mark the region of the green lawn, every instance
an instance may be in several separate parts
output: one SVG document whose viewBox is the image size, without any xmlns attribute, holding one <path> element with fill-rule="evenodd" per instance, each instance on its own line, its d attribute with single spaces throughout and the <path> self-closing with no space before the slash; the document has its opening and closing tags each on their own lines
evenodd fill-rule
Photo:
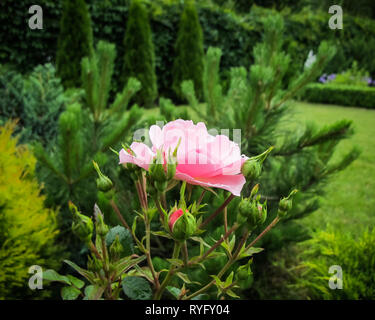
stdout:
<svg viewBox="0 0 375 320">
<path fill-rule="evenodd" d="M 304 219 L 303 222 L 315 229 L 325 228 L 328 224 L 345 232 L 351 232 L 355 233 L 360 231 L 367 227 L 371 227 L 375 225 L 375 110 L 306 103 L 297 102 L 295 107 L 296 111 L 295 117 L 297 121 L 303 120 L 311 120 L 316 122 L 320 125 L 325 125 L 344 118 L 352 120 L 354 125 L 355 133 L 352 138 L 341 142 L 337 148 L 338 154 L 347 152 L 354 145 L 358 145 L 362 150 L 361 156 L 347 168 L 343 171 L 339 173 L 328 183 L 325 197 L 321 199 L 321 208 L 316 212 Z"/>
</svg>

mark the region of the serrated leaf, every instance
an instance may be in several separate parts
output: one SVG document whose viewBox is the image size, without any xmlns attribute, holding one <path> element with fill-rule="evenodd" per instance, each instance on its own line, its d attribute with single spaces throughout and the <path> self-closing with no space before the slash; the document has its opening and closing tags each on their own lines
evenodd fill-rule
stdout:
<svg viewBox="0 0 375 320">
<path fill-rule="evenodd" d="M 235 233 L 229 243 L 229 248 L 231 253 L 232 252 L 235 245 L 235 239 L 236 241 Z"/>
<path fill-rule="evenodd" d="M 71 275 L 67 275 L 67 276 L 73 285 L 79 289 L 80 289 L 84 286 L 85 282 Z"/>
<path fill-rule="evenodd" d="M 74 263 L 68 260 L 64 260 L 64 262 L 68 264 L 70 266 L 80 274 L 86 278 L 86 279 L 92 283 L 94 282 L 95 276 L 93 272 L 84 269 L 80 267 Z"/>
<path fill-rule="evenodd" d="M 252 256 L 252 255 L 260 252 L 264 250 L 263 248 L 255 247 L 251 247 L 247 250 L 241 249 L 240 254 L 239 254 L 237 259 L 241 259 L 243 258 Z"/>
<path fill-rule="evenodd" d="M 233 298 L 241 298 L 239 296 L 235 294 L 232 290 L 228 289 L 230 290 L 226 290 L 225 293 L 226 294 Z"/>
<path fill-rule="evenodd" d="M 184 264 L 182 260 L 178 259 L 166 259 L 169 263 L 175 266 L 180 267 L 184 265 L 182 264 Z"/>
<path fill-rule="evenodd" d="M 188 274 L 181 273 L 183 272 L 177 272 L 176 275 L 182 280 L 186 283 L 189 284 L 196 284 L 200 285 L 200 283 L 195 281 L 191 281 L 187 275 Z"/>
<path fill-rule="evenodd" d="M 135 264 L 134 269 L 130 270 L 128 273 L 129 276 L 140 276 L 145 278 L 149 281 L 152 282 L 153 280 L 152 274 L 150 269 L 148 268 L 150 267 L 142 267 L 142 268 Z"/>
<path fill-rule="evenodd" d="M 181 291 L 180 289 L 175 287 L 169 286 L 166 287 L 166 288 L 177 300 L 179 296 Z"/>
<path fill-rule="evenodd" d="M 225 287 L 227 287 L 232 284 L 233 280 L 234 272 L 232 271 L 225 281 L 224 284 Z"/>
<path fill-rule="evenodd" d="M 208 248 L 212 247 L 204 241 L 203 238 L 199 237 L 191 237 L 190 239 L 194 241 L 198 242 L 202 244 Z"/>
<path fill-rule="evenodd" d="M 87 286 L 84 291 L 85 295 L 84 301 L 85 300 L 99 300 L 104 292 L 105 290 L 105 286 L 91 285 Z"/>
<path fill-rule="evenodd" d="M 170 239 L 172 239 L 172 237 L 169 233 L 162 231 L 151 231 L 151 234 L 158 236 L 164 237 Z"/>
<path fill-rule="evenodd" d="M 49 269 L 43 272 L 43 280 L 61 282 L 66 284 L 71 285 L 71 282 L 67 276 L 65 276 L 58 274 L 55 270 Z"/>
<path fill-rule="evenodd" d="M 68 287 L 63 287 L 61 290 L 61 295 L 63 300 L 76 300 L 81 293 L 82 292 L 78 289 L 72 286 L 66 286 Z"/>
<path fill-rule="evenodd" d="M 126 257 L 118 261 L 114 266 L 114 268 L 116 271 L 114 278 L 116 279 L 117 278 L 122 274 L 132 267 L 136 265 L 146 259 L 146 256 L 143 256 L 133 259 L 130 257 Z"/>
<path fill-rule="evenodd" d="M 123 279 L 122 284 L 124 293 L 130 298 L 136 300 L 150 300 L 152 297 L 152 291 L 149 282 L 143 278 L 134 276 L 127 276 Z"/>
</svg>

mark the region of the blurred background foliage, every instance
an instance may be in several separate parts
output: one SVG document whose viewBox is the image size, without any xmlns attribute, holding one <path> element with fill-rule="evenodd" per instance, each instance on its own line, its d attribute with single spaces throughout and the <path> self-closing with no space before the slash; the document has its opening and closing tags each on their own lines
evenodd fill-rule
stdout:
<svg viewBox="0 0 375 320">
<path fill-rule="evenodd" d="M 32 296 L 31 290 L 24 290 L 26 264 L 39 264 L 55 267 L 61 259 L 53 254 L 64 246 L 69 246 L 73 261 L 84 265 L 87 248 L 73 238 L 70 230 L 71 216 L 67 208 L 67 200 L 73 200 L 85 214 L 91 216 L 94 203 L 98 203 L 110 225 L 117 225 L 118 221 L 107 198 L 96 190 L 91 160 L 95 160 L 115 183 L 115 201 L 130 224 L 138 204 L 128 172 L 117 165 L 117 155 L 112 151 L 133 140 L 133 132 L 146 139 L 143 129 L 159 121 L 170 121 L 180 118 L 206 122 L 209 128 L 240 128 L 243 134 L 241 146 L 247 155 L 256 155 L 272 145 L 277 146 L 265 164 L 260 184 L 268 203 L 269 220 L 275 215 L 275 203 L 296 185 L 300 190 L 292 214 L 261 242 L 266 250 L 257 255 L 252 266 L 254 273 L 242 285 L 241 298 L 347 298 L 351 299 L 374 298 L 373 291 L 363 289 L 374 286 L 372 277 L 356 278 L 355 268 L 371 269 L 374 260 L 366 259 L 364 252 L 372 250 L 373 233 L 358 229 L 361 246 L 352 246 L 346 253 L 358 256 L 358 264 L 352 264 L 341 251 L 320 257 L 322 250 L 328 250 L 337 243 L 352 244 L 355 230 L 346 238 L 324 229 L 331 219 L 361 221 L 373 227 L 373 212 L 370 197 L 362 195 L 375 189 L 374 183 L 364 178 L 365 186 L 357 178 L 365 171 L 367 179 L 374 177 L 375 169 L 370 163 L 375 152 L 370 140 L 364 138 L 373 128 L 366 122 L 375 119 L 372 111 L 313 106 L 292 99 L 369 108 L 375 107 L 375 61 L 372 56 L 375 49 L 374 1 L 315 1 L 286 0 L 270 1 L 217 0 L 186 1 L 174 0 L 68 0 L 60 1 L 42 0 L 38 3 L 43 9 L 43 30 L 29 30 L 27 10 L 34 2 L 27 0 L 16 1 L 4 0 L 0 4 L 0 122 L 5 154 L 13 159 L 22 156 L 40 185 L 33 179 L 33 191 L 21 196 L 4 183 L 4 194 L 11 194 L 0 202 L 0 235 L 3 254 L 10 250 L 5 244 L 15 241 L 12 232 L 18 211 L 16 204 L 32 195 L 39 200 L 32 205 L 40 205 L 34 217 L 23 218 L 24 228 L 48 229 L 47 241 L 35 239 L 41 251 L 29 252 L 29 238 L 21 238 L 19 252 L 5 254 L 0 263 L 10 258 L 19 259 L 19 281 L 7 289 L 4 284 L 15 276 L 9 272 L 0 277 L 0 299 Z M 321 274 L 337 256 L 350 272 L 352 291 L 336 295 L 323 289 Z M 342 4 L 344 13 L 344 30 L 330 30 L 328 7 L 332 4 Z M 206 263 L 206 270 L 194 271 L 190 277 L 203 283 L 223 265 L 220 257 Z M 206 211 L 212 211 L 224 201 L 226 194 L 219 191 L 217 196 L 207 193 L 203 199 L 211 204 Z M 171 243 L 152 243 L 158 248 L 160 269 L 164 268 Z M 14 173 L 15 181 L 27 189 L 30 174 L 24 175 L 25 167 L 20 165 Z M 222 221 L 218 218 L 210 229 L 210 236 L 217 238 L 223 233 Z M 228 208 L 229 219 L 234 219 L 239 199 L 235 199 Z M 48 225 L 35 217 L 48 214 L 56 218 Z M 36 158 L 22 146 L 18 147 L 12 133 L 35 154 Z M 307 68 L 306 60 L 311 54 L 317 61 Z M 191 198 L 199 198 L 200 190 L 194 188 Z M 0 179 L 7 179 L 8 169 L 1 171 Z M 7 123 L 8 119 L 18 119 L 17 126 Z M 345 201 L 355 202 L 361 196 L 357 206 L 350 206 Z M 358 146 L 365 147 L 364 154 L 360 156 Z M 39 221 L 40 225 L 28 224 L 28 220 Z M 322 208 L 331 210 L 322 216 Z"/>
</svg>

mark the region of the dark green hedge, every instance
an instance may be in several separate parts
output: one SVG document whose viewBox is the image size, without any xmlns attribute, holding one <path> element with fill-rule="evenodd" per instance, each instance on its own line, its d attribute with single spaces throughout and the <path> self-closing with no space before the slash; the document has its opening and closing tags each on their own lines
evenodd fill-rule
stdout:
<svg viewBox="0 0 375 320">
<path fill-rule="evenodd" d="M 329 39 L 335 41 L 339 52 L 324 72 L 328 73 L 344 71 L 356 59 L 360 67 L 375 75 L 375 60 L 372 55 L 375 50 L 375 21 L 360 17 L 353 17 L 348 14 L 344 15 L 344 29 L 331 31 L 328 27 L 329 13 L 312 10 L 298 13 L 284 14 L 286 28 L 287 50 L 293 57 L 294 64 L 290 74 L 301 67 L 311 49 L 315 51 L 322 40 Z M 0 63 L 12 63 L 20 72 L 29 72 L 37 65 L 50 61 L 55 62 L 56 47 L 61 9 L 61 1 L 39 0 L 38 4 L 43 7 L 44 19 L 44 30 L 29 30 L 27 21 L 29 17 L 28 8 L 35 3 L 31 0 L 0 0 Z M 252 62 L 252 51 L 254 44 L 260 40 L 262 32 L 260 17 L 269 14 L 269 9 L 252 8 L 251 14 L 240 17 L 217 6 L 210 6 L 197 1 L 199 18 L 203 30 L 205 51 L 209 46 L 219 47 L 224 51 L 220 69 L 225 71 L 234 66 L 249 66 Z M 160 5 L 164 1 L 148 1 L 155 52 L 156 73 L 158 77 L 159 94 L 165 96 L 173 96 L 171 88 L 172 82 L 172 69 L 174 57 L 174 49 L 180 16 L 183 8 L 179 1 Z M 117 58 L 114 78 L 117 85 L 122 68 L 122 58 L 124 54 L 123 42 L 128 12 L 128 0 L 86 0 L 90 8 L 95 41 L 102 39 L 116 44 Z"/>
<path fill-rule="evenodd" d="M 29 0 L 0 0 L 0 64 L 9 63 L 17 67 L 20 72 L 30 72 L 36 65 L 55 60 L 61 10 L 61 1 L 43 0 L 37 2 L 42 7 L 44 21 L 43 30 L 29 30 L 28 25 L 28 8 L 36 2 Z M 199 17 L 202 27 L 205 41 L 204 45 L 206 50 L 210 46 L 219 46 L 223 51 L 222 68 L 227 69 L 232 66 L 249 65 L 251 61 L 251 54 L 253 45 L 260 40 L 260 31 L 249 23 L 243 24 L 239 22 L 239 18 L 229 12 L 224 12 L 218 8 L 207 6 L 199 8 Z M 151 26 L 155 48 L 156 60 L 156 72 L 158 79 L 159 94 L 168 96 L 172 95 L 172 69 L 174 57 L 174 48 L 179 22 L 183 7 L 180 3 L 162 6 L 150 3 L 149 8 L 151 15 Z M 115 86 L 118 85 L 122 68 L 122 58 L 124 54 L 123 42 L 128 13 L 128 0 L 113 0 L 109 1 L 97 0 L 86 1 L 90 7 L 95 42 L 102 39 L 116 44 L 117 52 L 117 58 L 115 72 Z"/>
<path fill-rule="evenodd" d="M 306 88 L 303 98 L 310 102 L 322 103 L 335 104 L 339 105 L 360 107 L 371 108 L 375 108 L 375 88 L 372 87 L 343 85 L 323 84 L 309 84 Z"/>
</svg>

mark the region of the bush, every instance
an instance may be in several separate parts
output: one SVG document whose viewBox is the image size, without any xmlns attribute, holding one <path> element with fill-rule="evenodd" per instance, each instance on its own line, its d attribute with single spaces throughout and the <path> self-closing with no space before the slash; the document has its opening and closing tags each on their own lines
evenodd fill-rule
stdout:
<svg viewBox="0 0 375 320">
<path fill-rule="evenodd" d="M 181 18 L 175 52 L 175 58 L 173 68 L 173 88 L 178 98 L 182 100 L 183 96 L 181 89 L 181 84 L 183 80 L 193 80 L 195 91 L 198 99 L 201 99 L 203 94 L 202 91 L 203 83 L 202 85 L 203 63 L 204 54 L 203 47 L 203 35 L 194 1 L 188 1 L 185 5 Z"/>
<path fill-rule="evenodd" d="M 92 56 L 82 59 L 82 76 L 84 100 L 68 104 L 66 110 L 59 116 L 57 142 L 52 150 L 43 148 L 40 144 L 36 144 L 34 151 L 38 161 L 38 178 L 46 187 L 47 198 L 46 204 L 53 207 L 59 206 L 61 211 L 59 223 L 62 240 L 72 246 L 71 227 L 71 214 L 68 209 L 68 201 L 79 201 L 81 208 L 87 211 L 91 211 L 97 199 L 95 180 L 91 178 L 95 172 L 92 162 L 93 159 L 101 165 L 105 164 L 109 157 L 115 158 L 114 153 L 110 151 L 110 147 L 118 149 L 121 142 L 134 130 L 134 126 L 139 122 L 142 113 L 139 107 L 135 105 L 127 111 L 127 108 L 130 100 L 140 88 L 140 82 L 131 77 L 127 84 L 116 96 L 112 104 L 109 100 L 109 96 L 116 54 L 115 45 L 100 40 Z M 119 168 L 109 170 L 111 178 L 118 175 Z"/>
<path fill-rule="evenodd" d="M 0 122 L 4 123 L 9 119 L 18 119 L 19 121 L 15 132 L 20 134 L 20 141 L 24 142 L 39 141 L 45 146 L 54 142 L 57 132 L 57 120 L 65 105 L 66 99 L 60 79 L 55 76 L 55 69 L 49 62 L 45 65 L 37 66 L 30 75 L 24 76 L 4 66 L 0 66 Z"/>
<path fill-rule="evenodd" d="M 81 82 L 81 74 L 80 67 L 82 58 L 91 54 L 92 50 L 93 37 L 92 32 L 90 15 L 88 9 L 84 0 L 64 0 L 62 15 L 60 25 L 60 31 L 56 56 L 56 62 L 58 75 L 62 80 L 63 85 L 67 88 L 72 87 L 78 87 Z"/>
<path fill-rule="evenodd" d="M 301 258 L 304 262 L 298 267 L 303 270 L 296 278 L 297 283 L 295 287 L 309 290 L 310 298 L 317 299 L 348 299 L 352 300 L 356 299 L 366 299 L 371 300 L 375 298 L 375 276 L 373 271 L 375 268 L 375 228 L 370 231 L 365 232 L 357 238 L 350 235 L 337 232 L 323 231 L 316 233 L 313 239 L 301 244 L 303 251 Z M 343 276 L 342 281 L 343 286 L 342 289 L 332 290 L 329 288 L 328 281 L 334 275 L 327 272 L 332 265 L 337 265 L 341 267 Z"/>
<path fill-rule="evenodd" d="M 39 265 L 43 268 L 58 267 L 57 248 L 54 244 L 54 240 L 58 232 L 56 228 L 56 211 L 44 208 L 44 196 L 40 195 L 40 189 L 34 177 L 34 171 L 36 160 L 30 151 L 24 146 L 17 146 L 17 139 L 11 137 L 15 127 L 15 122 L 7 122 L 0 130 L 0 244 L 0 299 L 26 299 L 33 296 L 33 292 L 28 287 L 28 268 L 33 265 Z M 42 296 L 47 296 L 47 291 L 43 290 Z M 61 247 L 58 257 L 61 258 Z"/>
<path fill-rule="evenodd" d="M 123 70 L 123 83 L 126 83 L 129 78 L 132 77 L 137 78 L 141 83 L 141 90 L 136 94 L 135 99 L 141 106 L 151 107 L 157 96 L 157 82 L 155 70 L 155 57 L 154 48 L 148 14 L 141 0 L 133 0 L 129 12 L 129 17 L 127 23 L 124 41 L 124 46 L 125 52 Z"/>
<path fill-rule="evenodd" d="M 327 85 L 323 84 L 311 84 L 307 86 L 305 93 L 304 91 L 303 99 L 311 102 L 322 103 L 335 104 L 347 106 L 352 106 L 370 108 L 375 108 L 375 88 L 362 86 L 340 85 L 331 84 Z"/>
</svg>

